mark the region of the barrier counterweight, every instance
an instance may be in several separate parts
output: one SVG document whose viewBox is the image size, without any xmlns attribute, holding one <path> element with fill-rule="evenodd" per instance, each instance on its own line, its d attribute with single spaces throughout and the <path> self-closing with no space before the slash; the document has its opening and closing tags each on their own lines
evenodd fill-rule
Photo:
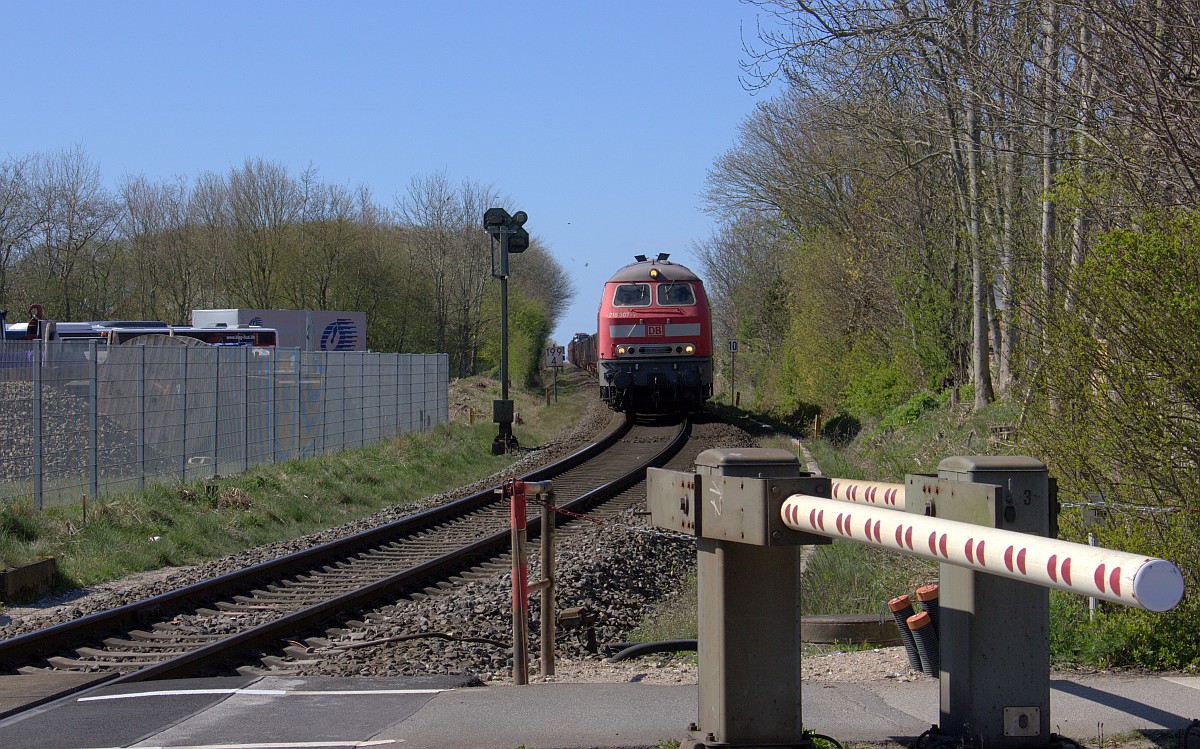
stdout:
<svg viewBox="0 0 1200 749">
<path fill-rule="evenodd" d="M 1157 612 L 1169 610 L 1181 600 L 1184 587 L 1181 572 L 1171 561 L 959 522 L 804 495 L 794 495 L 785 500 L 781 510 L 784 523 L 795 530 L 846 539 L 965 568 Z"/>
</svg>

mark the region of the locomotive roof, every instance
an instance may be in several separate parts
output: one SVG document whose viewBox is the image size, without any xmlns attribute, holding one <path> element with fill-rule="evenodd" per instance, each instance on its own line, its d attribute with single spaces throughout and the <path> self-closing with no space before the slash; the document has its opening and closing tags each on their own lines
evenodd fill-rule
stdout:
<svg viewBox="0 0 1200 749">
<path fill-rule="evenodd" d="M 660 269 L 664 281 L 701 281 L 700 277 L 688 268 L 680 264 L 665 260 L 650 259 L 643 261 L 632 263 L 620 269 L 610 278 L 608 282 L 645 282 L 651 280 L 649 274 L 651 267 L 656 267 Z"/>
</svg>

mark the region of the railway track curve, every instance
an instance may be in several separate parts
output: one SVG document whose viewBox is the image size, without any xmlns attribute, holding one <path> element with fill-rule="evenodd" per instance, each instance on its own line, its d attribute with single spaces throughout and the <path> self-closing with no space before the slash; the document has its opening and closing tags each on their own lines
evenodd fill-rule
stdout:
<svg viewBox="0 0 1200 749">
<path fill-rule="evenodd" d="M 278 643 L 348 612 L 360 610 L 375 602 L 446 584 L 451 576 L 505 554 L 509 543 L 507 510 L 494 487 L 470 496 L 361 533 L 158 596 L 0 642 L 0 673 L 42 674 L 62 670 L 97 674 L 85 687 L 226 672 L 263 649 L 278 648 Z M 686 422 L 649 422 L 624 422 L 595 443 L 566 458 L 521 477 L 526 481 L 554 480 L 560 507 L 569 512 L 588 512 L 642 480 L 646 466 L 663 464 L 686 444 L 691 426 Z M 42 704 L 79 690 L 79 686 L 37 701 Z M 0 712 L 0 719 L 18 711 Z"/>
</svg>

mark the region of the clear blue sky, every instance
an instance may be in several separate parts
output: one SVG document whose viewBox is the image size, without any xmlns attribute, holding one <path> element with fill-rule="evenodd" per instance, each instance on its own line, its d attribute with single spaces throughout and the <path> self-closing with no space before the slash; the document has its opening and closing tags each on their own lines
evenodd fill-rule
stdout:
<svg viewBox="0 0 1200 749">
<path fill-rule="evenodd" d="M 223 171 L 256 157 L 285 165 L 296 174 L 311 163 L 324 181 L 371 187 L 378 203 L 391 206 L 413 178 L 444 171 L 450 178 L 494 185 L 530 216 L 528 225 L 575 279 L 577 296 L 554 336 L 563 344 L 574 331 L 594 331 L 601 283 L 635 254 L 665 252 L 694 267 L 693 242 L 708 235 L 713 225 L 701 209 L 706 170 L 735 140 L 737 126 L 764 96 L 747 93 L 739 81 L 742 39 L 756 40 L 755 9 L 734 0 L 514 0 L 507 2 L 419 0 L 332 3 L 311 1 L 51 2 L 7 2 L 0 67 L 5 73 L 0 155 L 19 156 L 82 145 L 113 187 L 128 173 L 165 178 Z"/>
</svg>

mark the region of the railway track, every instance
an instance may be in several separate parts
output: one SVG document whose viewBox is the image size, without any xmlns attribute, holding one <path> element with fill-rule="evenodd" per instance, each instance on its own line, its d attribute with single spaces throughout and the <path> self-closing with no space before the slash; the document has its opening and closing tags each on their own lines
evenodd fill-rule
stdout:
<svg viewBox="0 0 1200 749">
<path fill-rule="evenodd" d="M 40 674 L 83 671 L 97 677 L 85 686 L 224 673 L 319 625 L 386 600 L 454 584 L 448 581 L 473 567 L 491 568 L 509 545 L 508 510 L 494 488 L 374 529 L 142 601 L 0 642 L 0 673 Z M 642 480 L 646 466 L 662 465 L 688 442 L 689 423 L 624 422 L 598 442 L 556 463 L 521 477 L 528 481 L 553 479 L 559 506 L 570 512 L 605 512 L 597 507 Z M 40 705 L 79 690 L 77 677 L 72 688 L 36 701 Z M 606 512 L 615 513 L 628 507 L 627 499 Z M 20 711 L 0 712 L 0 719 Z M 538 527 L 531 519 L 531 534 Z"/>
</svg>

